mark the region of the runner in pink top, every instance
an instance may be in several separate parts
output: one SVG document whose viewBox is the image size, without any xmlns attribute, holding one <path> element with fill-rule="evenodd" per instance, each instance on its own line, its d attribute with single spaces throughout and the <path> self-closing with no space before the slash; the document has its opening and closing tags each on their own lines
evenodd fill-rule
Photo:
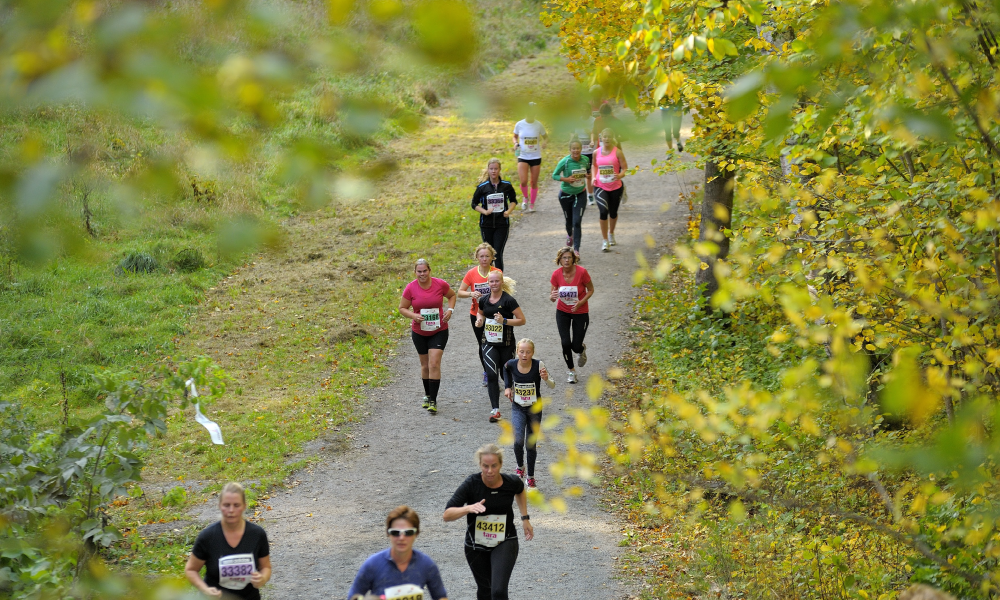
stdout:
<svg viewBox="0 0 1000 600">
<path fill-rule="evenodd" d="M 600 135 L 600 147 L 594 152 L 593 181 L 595 188 L 595 196 L 600 214 L 600 224 L 603 241 L 602 251 L 609 252 L 611 246 L 616 245 L 614 234 L 618 211 L 624 191 L 624 185 L 621 180 L 624 176 L 624 171 L 628 169 L 626 160 L 622 150 L 618 147 L 611 129 L 604 129 Z"/>
<path fill-rule="evenodd" d="M 587 363 L 586 347 L 584 340 L 589 323 L 589 298 L 594 294 L 594 287 L 588 271 L 577 264 L 578 259 L 572 248 L 568 246 L 557 251 L 556 264 L 560 267 L 554 271 L 550 279 L 551 289 L 550 300 L 557 303 L 556 324 L 560 335 L 563 354 L 568 369 L 567 383 L 577 383 L 573 359 L 573 352 L 579 354 L 579 366 L 583 367 Z"/>
<path fill-rule="evenodd" d="M 440 366 L 443 352 L 448 340 L 448 323 L 454 311 L 457 296 L 446 281 L 431 277 L 431 269 L 427 259 L 419 259 L 415 266 L 416 279 L 408 284 L 403 292 L 399 307 L 399 311 L 401 315 L 412 320 L 411 329 L 411 337 L 420 359 L 422 377 L 425 393 L 422 406 L 432 414 L 437 414 L 437 397 L 441 380 Z M 443 308 L 445 298 L 448 300 L 448 309 Z"/>
</svg>

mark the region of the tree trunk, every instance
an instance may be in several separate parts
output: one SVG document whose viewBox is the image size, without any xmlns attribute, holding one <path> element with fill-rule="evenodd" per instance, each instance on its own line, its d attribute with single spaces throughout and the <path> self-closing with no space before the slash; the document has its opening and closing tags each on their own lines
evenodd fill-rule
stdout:
<svg viewBox="0 0 1000 600">
<path fill-rule="evenodd" d="M 721 171 L 715 161 L 710 159 L 705 166 L 704 200 L 702 204 L 699 240 L 700 244 L 713 243 L 716 251 L 698 256 L 709 268 L 701 268 L 696 273 L 696 284 L 703 287 L 703 295 L 708 301 L 719 287 L 715 272 L 715 263 L 729 256 L 730 239 L 724 235 L 722 230 L 730 227 L 734 195 L 734 171 Z"/>
</svg>

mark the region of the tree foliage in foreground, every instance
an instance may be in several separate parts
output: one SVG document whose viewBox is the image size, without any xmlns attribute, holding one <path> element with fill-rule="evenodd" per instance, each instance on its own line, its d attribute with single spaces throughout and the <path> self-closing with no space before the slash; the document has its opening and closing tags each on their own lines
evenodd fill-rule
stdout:
<svg viewBox="0 0 1000 600">
<path fill-rule="evenodd" d="M 1000 247 L 997 46 L 1000 6 L 987 2 L 910 0 L 882 2 L 659 0 L 624 2 L 552 0 L 543 19 L 557 26 L 576 75 L 602 84 L 642 114 L 664 101 L 681 101 L 696 113 L 689 149 L 734 179 L 735 197 L 731 228 L 720 230 L 730 242 L 729 258 L 718 262 L 718 237 L 678 248 L 679 263 L 693 272 L 711 269 L 719 282 L 710 304 L 736 318 L 774 324 L 768 351 L 777 356 L 792 344 L 814 357 L 786 370 L 781 387 L 773 390 L 736 378 L 723 393 L 655 393 L 622 424 L 598 409 L 578 416 L 579 440 L 598 440 L 621 465 L 658 465 L 663 470 L 652 509 L 669 511 L 680 489 L 713 491 L 776 510 L 866 524 L 905 550 L 913 579 L 942 585 L 962 596 L 991 597 L 1000 590 L 1000 515 L 997 504 L 998 410 Z M 855 597 L 869 586 L 841 563 L 845 595 Z M 574 450 L 564 467 L 586 473 L 594 460 Z M 663 278 L 672 266 L 666 262 L 643 269 L 641 277 Z M 847 508 L 845 501 L 860 495 L 872 500 Z M 673 159 L 660 169 L 680 168 Z"/>
</svg>

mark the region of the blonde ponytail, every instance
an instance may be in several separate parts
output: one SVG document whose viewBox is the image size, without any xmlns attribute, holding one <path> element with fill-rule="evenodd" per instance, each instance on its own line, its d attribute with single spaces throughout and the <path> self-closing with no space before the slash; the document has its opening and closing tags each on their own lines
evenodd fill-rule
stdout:
<svg viewBox="0 0 1000 600">
<path fill-rule="evenodd" d="M 516 281 L 510 277 L 504 276 L 503 279 L 502 290 L 512 296 L 515 295 Z"/>
</svg>

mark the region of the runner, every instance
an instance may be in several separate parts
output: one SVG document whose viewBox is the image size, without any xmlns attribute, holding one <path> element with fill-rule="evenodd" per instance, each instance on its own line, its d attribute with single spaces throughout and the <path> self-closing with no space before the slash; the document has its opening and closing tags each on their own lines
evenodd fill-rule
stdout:
<svg viewBox="0 0 1000 600">
<path fill-rule="evenodd" d="M 517 206 L 516 193 L 511 183 L 500 178 L 501 164 L 499 158 L 491 158 L 480 179 L 480 183 L 474 193 L 471 204 L 472 208 L 481 214 L 479 224 L 483 241 L 494 248 L 496 268 L 503 270 L 503 253 L 509 230 L 509 215 Z"/>
<path fill-rule="evenodd" d="M 516 474 L 520 479 L 525 477 L 524 449 L 527 449 L 527 488 L 536 489 L 534 470 L 537 455 L 536 444 L 540 433 L 542 406 L 541 399 L 541 381 L 545 381 L 549 388 L 554 388 L 555 383 L 550 377 L 543 362 L 533 359 L 535 348 L 532 340 L 525 338 L 517 343 L 517 358 L 512 359 L 505 364 L 505 396 L 512 402 L 512 415 L 511 419 L 515 436 L 514 449 L 517 465 Z"/>
<path fill-rule="evenodd" d="M 660 107 L 661 115 L 661 120 L 664 128 L 666 143 L 671 151 L 674 147 L 674 139 L 677 143 L 677 148 L 679 152 L 683 152 L 683 144 L 681 140 L 680 133 L 683 112 L 683 108 L 680 100 L 672 101 L 666 98 Z"/>
<path fill-rule="evenodd" d="M 586 103 L 582 105 L 583 111 L 581 115 L 579 126 L 574 131 L 581 143 L 581 152 L 583 156 L 587 157 L 589 162 L 587 170 L 586 189 L 588 196 L 587 205 L 595 205 L 593 185 L 589 176 L 591 175 L 590 167 L 593 163 L 593 154 L 595 147 L 593 132 L 595 118 L 591 114 L 591 109 L 590 105 Z"/>
<path fill-rule="evenodd" d="M 592 132 L 595 138 L 599 140 L 600 134 L 606 129 L 611 129 L 616 140 L 619 146 L 628 139 L 626 135 L 627 131 L 625 123 L 613 115 L 611 104 L 605 103 L 600 106 L 599 114 L 594 120 Z"/>
<path fill-rule="evenodd" d="M 501 473 L 503 458 L 502 450 L 494 444 L 487 444 L 476 450 L 475 457 L 481 471 L 466 478 L 448 502 L 443 517 L 447 523 L 466 517 L 465 556 L 477 585 L 477 600 L 507 600 L 510 577 L 517 559 L 519 548 L 512 507 L 513 501 L 517 502 L 523 526 L 525 542 L 533 539 L 533 530 L 527 510 L 527 495 L 524 483 L 518 477 Z"/>
<path fill-rule="evenodd" d="M 534 102 L 528 102 L 526 118 L 516 123 L 513 132 L 513 139 L 518 160 L 518 172 L 522 198 L 521 208 L 530 212 L 535 212 L 535 204 L 538 192 L 538 180 L 540 172 L 542 142 L 547 140 L 547 133 L 543 125 L 536 119 L 537 107 Z M 529 175 L 530 173 L 530 197 L 528 191 Z M 530 207 L 527 203 L 530 198 Z"/>
<path fill-rule="evenodd" d="M 574 137 L 569 146 L 570 154 L 561 159 L 552 174 L 553 179 L 562 182 L 559 198 L 564 214 L 567 235 L 566 246 L 572 246 L 578 260 L 582 234 L 582 220 L 586 207 L 585 195 L 586 191 L 585 182 L 589 180 L 590 166 L 589 159 L 583 156 L 581 143 Z"/>
<path fill-rule="evenodd" d="M 409 283 L 403 291 L 398 312 L 403 316 L 412 320 L 411 329 L 411 338 L 420 358 L 421 372 L 425 393 L 422 406 L 432 414 L 437 414 L 437 398 L 440 386 L 440 366 L 444 350 L 448 340 L 448 323 L 453 313 L 457 299 L 456 295 L 447 282 L 431 276 L 431 267 L 426 259 L 419 259 L 415 265 L 416 279 Z M 443 301 L 446 297 L 448 301 L 448 308 L 442 311 Z"/>
<path fill-rule="evenodd" d="M 248 600 L 258 600 L 262 597 L 258 589 L 265 585 L 271 577 L 272 572 L 267 535 L 262 528 L 245 520 L 243 516 L 246 509 L 245 491 L 240 484 L 231 482 L 225 485 L 219 497 L 221 520 L 204 529 L 197 537 L 185 567 L 185 576 L 200 592 L 213 597 L 233 597 Z M 203 566 L 206 570 L 204 578 L 199 575 Z"/>
<path fill-rule="evenodd" d="M 517 302 L 513 296 L 515 282 L 498 271 L 491 271 L 486 278 L 491 292 L 479 298 L 476 327 L 484 327 L 484 337 L 482 347 L 482 353 L 485 363 L 488 380 L 488 391 L 492 409 L 488 420 L 493 423 L 500 421 L 499 398 L 500 394 L 499 379 L 502 375 L 503 365 L 514 356 L 514 342 L 513 327 L 525 324 L 526 320 Z"/>
<path fill-rule="evenodd" d="M 616 245 L 614 234 L 619 209 L 624 189 L 622 181 L 624 171 L 628 168 L 625 157 L 617 142 L 611 129 L 604 129 L 600 136 L 600 148 L 594 153 L 595 167 L 593 171 L 593 181 L 596 188 L 595 195 L 600 215 L 600 226 L 603 239 L 602 251 L 609 252 L 611 247 Z"/>
<path fill-rule="evenodd" d="M 563 355 L 568 369 L 567 383 L 578 383 L 574 366 L 573 353 L 579 354 L 578 366 L 583 367 L 587 362 L 586 346 L 584 340 L 589 324 L 589 298 L 594 294 L 594 287 L 589 272 L 578 264 L 575 256 L 570 247 L 564 247 L 557 252 L 556 263 L 559 267 L 553 273 L 550 279 L 551 288 L 550 301 L 557 302 L 556 323 L 560 335 Z"/>
<path fill-rule="evenodd" d="M 476 323 L 478 312 L 478 298 L 489 293 L 489 286 L 487 282 L 487 275 L 494 270 L 501 271 L 495 267 L 491 267 L 495 254 L 493 247 L 488 243 L 484 242 L 475 248 L 474 255 L 479 264 L 467 272 L 462 281 L 457 294 L 460 298 L 472 298 L 470 319 L 476 337 L 480 360 L 483 366 L 483 384 L 485 388 L 488 384 L 486 363 L 482 351 L 483 327 L 477 327 Z"/>
<path fill-rule="evenodd" d="M 416 512 L 404 505 L 391 510 L 385 521 L 386 533 L 389 540 L 389 548 L 371 555 L 363 564 L 357 574 L 348 594 L 349 600 L 369 593 L 387 600 L 424 600 L 424 587 L 428 590 L 433 600 L 446 600 L 447 595 L 437 565 L 427 555 L 412 549 L 420 530 L 420 519 Z"/>
<path fill-rule="evenodd" d="M 589 105 L 592 117 L 598 117 L 600 113 L 600 107 L 608 103 L 606 96 L 605 98 L 603 87 L 599 84 L 594 84 L 589 89 Z"/>
</svg>

